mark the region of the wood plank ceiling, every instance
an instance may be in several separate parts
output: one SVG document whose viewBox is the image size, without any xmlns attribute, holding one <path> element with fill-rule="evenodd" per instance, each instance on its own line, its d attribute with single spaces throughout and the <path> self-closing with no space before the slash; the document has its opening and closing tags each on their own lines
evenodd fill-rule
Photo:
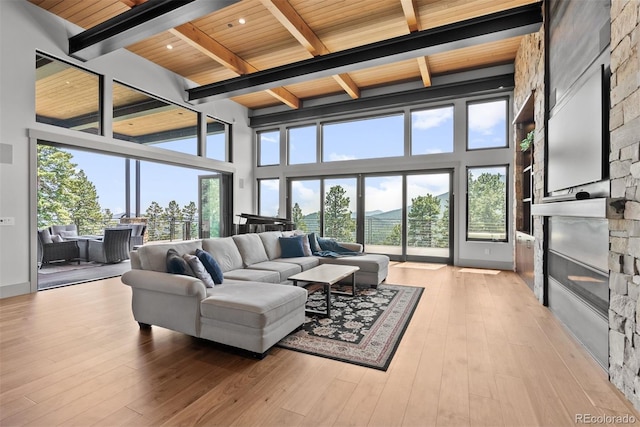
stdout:
<svg viewBox="0 0 640 427">
<path fill-rule="evenodd" d="M 536 2 L 532 0 L 244 0 L 128 46 L 128 50 L 199 84 L 204 85 L 348 49 L 501 11 Z M 522 35 L 479 45 L 336 75 L 233 97 L 234 101 L 252 110 L 284 104 L 294 109 L 301 108 L 303 100 L 343 93 L 355 99 L 366 89 L 409 81 L 421 81 L 424 86 L 430 86 L 432 77 L 477 68 L 513 62 Z M 91 28 L 132 8 L 147 0 L 27 0 L 85 29 Z"/>
</svg>

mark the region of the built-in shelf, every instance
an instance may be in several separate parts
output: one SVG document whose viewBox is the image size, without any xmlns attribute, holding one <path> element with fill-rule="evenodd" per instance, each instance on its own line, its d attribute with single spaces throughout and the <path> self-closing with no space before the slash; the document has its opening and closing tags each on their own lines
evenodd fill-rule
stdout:
<svg viewBox="0 0 640 427">
<path fill-rule="evenodd" d="M 519 110 L 516 114 L 512 124 L 517 125 L 515 124 L 529 123 L 533 122 L 534 118 L 534 95 L 536 91 L 532 90 L 523 103 Z"/>
<path fill-rule="evenodd" d="M 532 215 L 537 216 L 561 216 L 593 218 L 622 219 L 624 214 L 624 199 L 616 198 L 594 198 L 592 199 L 576 200 L 534 204 L 532 205 L 531 210 Z"/>
</svg>

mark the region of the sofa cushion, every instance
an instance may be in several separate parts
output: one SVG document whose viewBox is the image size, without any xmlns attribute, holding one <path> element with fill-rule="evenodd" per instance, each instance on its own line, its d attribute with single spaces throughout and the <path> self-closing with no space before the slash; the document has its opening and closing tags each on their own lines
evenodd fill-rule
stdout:
<svg viewBox="0 0 640 427">
<path fill-rule="evenodd" d="M 173 274 L 178 274 L 191 276 L 195 277 L 195 274 L 185 259 L 174 249 L 169 249 L 166 254 L 166 271 Z"/>
<path fill-rule="evenodd" d="M 242 257 L 234 240 L 230 237 L 222 237 L 224 238 L 205 239 L 202 244 L 203 245 L 202 249 L 210 253 L 217 262 L 224 273 L 244 267 Z"/>
<path fill-rule="evenodd" d="M 304 271 L 317 266 L 321 263 L 319 257 L 312 256 L 310 257 L 305 257 L 283 258 L 276 259 L 273 261 L 278 261 L 295 264 L 299 265 L 302 269 Z"/>
<path fill-rule="evenodd" d="M 70 231 L 60 230 L 59 232 L 59 236 L 60 236 L 64 239 L 73 237 L 77 237 L 78 235 L 76 231 Z"/>
<path fill-rule="evenodd" d="M 307 238 L 304 236 L 294 236 L 292 237 L 280 237 L 279 240 L 281 248 L 281 258 L 304 257 L 305 255 L 303 247 L 302 239 Z"/>
<path fill-rule="evenodd" d="M 387 270 L 389 262 L 389 257 L 385 255 L 375 254 L 364 254 L 366 255 L 352 256 L 347 256 L 336 258 L 324 257 L 320 259 L 320 264 L 337 264 L 358 266 L 362 272 L 371 272 L 376 273 L 381 270 Z"/>
<path fill-rule="evenodd" d="M 227 323 L 236 324 L 252 328 L 260 329 L 278 321 L 293 311 L 301 309 L 305 304 L 307 297 L 307 292 L 303 288 L 262 283 L 247 283 L 224 284 L 216 287 L 210 292 L 210 296 L 200 303 L 202 317 Z"/>
<path fill-rule="evenodd" d="M 261 239 L 269 260 L 272 260 L 281 257 L 281 250 L 278 238 L 282 236 L 282 232 L 278 231 L 272 231 L 268 232 L 262 232 L 258 234 Z"/>
<path fill-rule="evenodd" d="M 261 270 L 246 268 L 241 268 L 236 270 L 232 270 L 224 273 L 225 282 L 227 279 L 240 280 L 262 282 L 277 284 L 281 283 L 280 282 L 280 277 L 279 273 L 275 271 Z"/>
<path fill-rule="evenodd" d="M 236 235 L 232 237 L 237 246 L 242 258 L 245 267 L 260 262 L 268 261 L 268 257 L 261 239 L 257 234 L 250 233 L 248 234 Z"/>
<path fill-rule="evenodd" d="M 271 261 L 264 261 L 266 262 L 257 263 L 252 265 L 248 267 L 250 269 L 265 270 L 278 272 L 280 277 L 279 280 L 280 283 L 285 282 L 289 277 L 302 271 L 302 269 L 300 265 L 292 263 Z"/>
<path fill-rule="evenodd" d="M 40 236 L 40 238 L 43 244 L 49 244 L 53 243 L 51 234 L 49 229 L 47 228 L 42 230 L 38 232 Z"/>
<path fill-rule="evenodd" d="M 64 240 L 61 235 L 55 234 L 50 236 L 53 243 L 62 243 Z"/>
<path fill-rule="evenodd" d="M 184 254 L 182 259 L 185 259 L 197 278 L 201 280 L 207 288 L 212 288 L 215 284 L 211 276 L 197 256 L 189 254 Z"/>
<path fill-rule="evenodd" d="M 202 263 L 207 271 L 210 275 L 212 279 L 215 284 L 219 284 L 223 283 L 223 273 L 219 265 L 212 255 L 205 251 L 200 249 L 196 250 L 196 255 Z"/>
</svg>

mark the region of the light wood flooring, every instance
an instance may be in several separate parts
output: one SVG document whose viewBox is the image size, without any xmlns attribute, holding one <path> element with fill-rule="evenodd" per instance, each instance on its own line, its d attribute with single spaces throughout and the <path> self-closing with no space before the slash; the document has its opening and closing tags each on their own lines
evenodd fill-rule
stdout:
<svg viewBox="0 0 640 427">
<path fill-rule="evenodd" d="M 512 271 L 497 274 L 465 273 L 452 266 L 436 269 L 417 268 L 392 266 L 387 282 L 425 287 L 425 292 L 388 371 L 384 372 L 276 348 L 261 362 L 221 349 L 211 343 L 157 327 L 142 332 L 133 320 L 130 307 L 130 289 L 115 278 L 0 300 L 0 425 L 135 426 L 182 425 L 267 426 L 573 426 L 576 414 L 640 416 L 607 379 L 607 375 L 590 357 Z"/>
</svg>

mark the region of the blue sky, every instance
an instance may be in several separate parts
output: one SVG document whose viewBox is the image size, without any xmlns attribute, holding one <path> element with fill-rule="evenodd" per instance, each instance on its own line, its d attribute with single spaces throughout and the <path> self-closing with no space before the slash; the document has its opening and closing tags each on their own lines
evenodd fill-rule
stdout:
<svg viewBox="0 0 640 427">
<path fill-rule="evenodd" d="M 212 172 L 198 170 L 143 161 L 141 165 L 141 210 L 144 212 L 152 201 L 158 202 L 162 207 L 166 207 L 171 200 L 176 200 L 182 207 L 192 201 L 198 203 L 198 175 L 210 175 Z M 77 164 L 79 169 L 83 169 L 88 178 L 96 187 L 102 209 L 108 208 L 116 215 L 125 212 L 125 159 L 117 157 L 98 154 L 77 150 L 65 149 L 73 155 L 72 162 Z M 135 209 L 135 195 L 132 194 L 132 209 Z M 133 169 L 130 176 L 134 177 Z M 132 181 L 132 189 L 135 188 Z"/>
<path fill-rule="evenodd" d="M 400 156 L 404 154 L 404 124 L 402 115 L 393 115 L 373 119 L 332 123 L 323 125 L 323 161 L 341 161 L 355 159 Z M 454 106 L 411 111 L 411 155 L 418 155 L 453 152 Z M 469 104 L 468 121 L 469 125 L 468 140 L 471 148 L 503 147 L 506 143 L 506 125 L 507 103 L 505 99 L 477 104 Z M 401 176 L 366 178 L 366 211 L 380 210 L 386 211 L 401 208 Z M 296 163 L 316 162 L 316 126 L 291 128 L 289 133 L 290 145 L 290 158 Z M 426 194 L 439 195 L 449 191 L 449 177 L 445 174 L 411 176 L 408 180 L 408 198 Z M 292 200 L 300 205 L 305 215 L 319 210 L 319 180 L 295 180 L 293 187 Z M 261 195 L 261 213 L 265 215 L 275 215 L 278 207 L 278 180 L 271 180 L 262 182 Z M 266 149 L 277 151 L 279 144 L 279 132 L 269 132 L 262 135 L 264 164 L 278 163 L 278 156 Z M 355 181 L 346 181 L 341 184 L 349 196 L 356 194 Z M 355 195 L 351 200 L 351 209 L 355 212 Z M 325 183 L 327 191 L 330 185 Z"/>
</svg>

